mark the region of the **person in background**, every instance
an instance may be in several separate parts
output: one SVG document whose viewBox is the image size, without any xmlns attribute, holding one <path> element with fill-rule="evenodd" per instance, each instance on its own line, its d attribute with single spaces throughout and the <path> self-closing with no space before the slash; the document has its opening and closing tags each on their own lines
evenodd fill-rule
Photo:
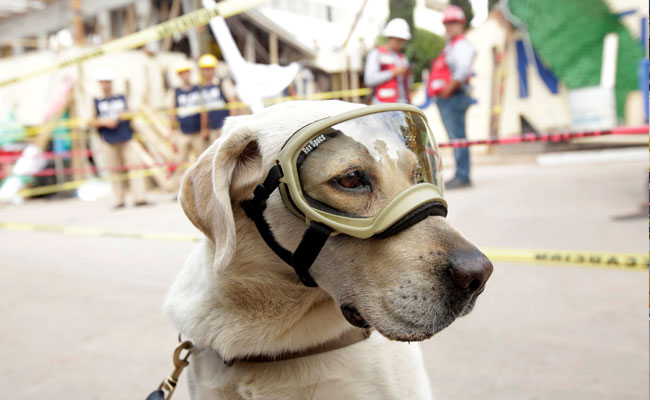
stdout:
<svg viewBox="0 0 650 400">
<path fill-rule="evenodd" d="M 173 106 L 175 110 L 175 115 L 170 113 L 170 121 L 171 129 L 176 140 L 178 153 L 178 163 L 177 170 L 182 169 L 180 165 L 191 161 L 190 154 L 192 150 L 197 158 L 206 148 L 208 143 L 209 133 L 207 126 L 207 113 L 201 111 L 203 104 L 203 100 L 200 87 L 196 85 L 191 85 L 191 65 L 189 61 L 183 61 L 178 65 L 176 70 L 181 81 L 181 86 L 175 89 Z M 174 127 L 178 121 L 179 131 Z"/>
<path fill-rule="evenodd" d="M 126 188 L 128 180 L 128 188 L 136 206 L 141 206 L 149 204 L 145 197 L 146 185 L 143 177 L 132 176 L 125 179 L 124 175 L 128 172 L 127 168 L 140 164 L 140 160 L 136 152 L 132 139 L 133 133 L 128 120 L 120 119 L 120 115 L 128 111 L 125 95 L 115 95 L 113 91 L 114 71 L 106 66 L 98 70 L 96 76 L 102 91 L 102 97 L 94 99 L 95 118 L 88 123 L 90 127 L 97 128 L 101 139 L 103 155 L 110 172 L 113 193 L 116 199 L 114 208 L 121 208 L 125 207 Z"/>
<path fill-rule="evenodd" d="M 211 143 L 221 135 L 221 131 L 226 117 L 230 115 L 234 115 L 233 109 L 229 110 L 224 108 L 227 102 L 235 102 L 237 98 L 232 98 L 231 89 L 228 97 L 226 91 L 221 82 L 216 76 L 216 68 L 218 64 L 217 58 L 211 54 L 204 54 L 199 59 L 198 64 L 200 68 L 202 80 L 201 91 L 204 105 L 207 109 L 207 118 L 203 117 L 202 122 L 202 129 L 208 129 Z"/>
<path fill-rule="evenodd" d="M 364 72 L 364 82 L 367 87 L 373 87 L 372 104 L 387 103 L 410 103 L 409 77 L 410 73 L 409 62 L 401 52 L 407 40 L 412 39 L 408 24 L 403 18 L 396 18 L 389 21 L 383 32 L 387 39 L 386 43 L 371 50 L 367 55 Z"/>
<path fill-rule="evenodd" d="M 439 56 L 432 61 L 430 76 L 427 85 L 427 92 L 429 96 L 435 98 L 442 120 L 450 139 L 466 139 L 466 112 L 471 103 L 469 80 L 475 52 L 472 46 L 464 36 L 466 17 L 460 7 L 452 5 L 446 8 L 443 14 L 443 23 L 446 30 L 447 44 Z M 445 184 L 445 188 L 453 189 L 471 186 L 470 173 L 470 156 L 468 147 L 454 149 L 456 169 L 454 178 Z"/>
</svg>

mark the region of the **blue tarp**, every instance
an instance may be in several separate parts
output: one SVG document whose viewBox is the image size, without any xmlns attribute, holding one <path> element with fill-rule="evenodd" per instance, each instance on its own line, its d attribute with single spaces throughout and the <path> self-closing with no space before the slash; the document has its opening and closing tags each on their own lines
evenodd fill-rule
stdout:
<svg viewBox="0 0 650 400">
<path fill-rule="evenodd" d="M 522 40 L 518 40 L 516 43 L 517 59 L 517 67 L 519 75 L 519 97 L 522 98 L 528 97 L 529 93 L 528 83 L 527 68 L 529 62 L 527 54 Z M 542 80 L 551 92 L 551 93 L 556 94 L 558 93 L 558 80 L 551 70 L 545 66 L 538 56 L 537 52 L 533 48 L 533 51 L 538 72 Z"/>
</svg>

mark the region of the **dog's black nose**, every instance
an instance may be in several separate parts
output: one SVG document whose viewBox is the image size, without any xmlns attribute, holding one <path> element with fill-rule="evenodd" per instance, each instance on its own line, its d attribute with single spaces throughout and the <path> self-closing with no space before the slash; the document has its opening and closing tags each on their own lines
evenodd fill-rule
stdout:
<svg viewBox="0 0 650 400">
<path fill-rule="evenodd" d="M 470 251 L 459 251 L 451 256 L 451 266 L 450 273 L 455 286 L 460 289 L 469 291 L 469 293 L 473 293 L 482 290 L 486 282 L 490 276 L 493 270 L 493 266 L 489 259 L 481 252 L 477 249 Z"/>
</svg>

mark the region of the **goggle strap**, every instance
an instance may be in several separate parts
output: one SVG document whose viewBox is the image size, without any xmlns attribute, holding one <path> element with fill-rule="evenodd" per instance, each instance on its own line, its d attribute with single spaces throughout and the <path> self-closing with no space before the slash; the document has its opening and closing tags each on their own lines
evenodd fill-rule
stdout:
<svg viewBox="0 0 650 400">
<path fill-rule="evenodd" d="M 279 165 L 275 165 L 269 172 L 264 182 L 258 185 L 254 190 L 254 196 L 252 199 L 243 201 L 240 204 L 246 214 L 255 224 L 258 231 L 267 245 L 283 260 L 291 265 L 292 253 L 280 245 L 276 240 L 268 224 L 263 215 L 263 213 L 266 208 L 266 201 L 270 195 L 279 185 L 279 180 L 283 175 L 282 169 Z"/>
<path fill-rule="evenodd" d="M 270 171 L 264 182 L 255 188 L 253 198 L 240 203 L 246 214 L 255 224 L 258 231 L 269 248 L 294 269 L 300 280 L 305 286 L 314 287 L 318 286 L 311 276 L 308 271 L 332 232 L 331 228 L 316 222 L 312 222 L 304 234 L 302 240 L 293 254 L 278 243 L 263 215 L 266 205 L 266 201 L 270 195 L 279 185 L 279 180 L 283 175 L 280 165 L 276 165 Z"/>
<path fill-rule="evenodd" d="M 316 222 L 311 222 L 308 229 L 305 232 L 299 245 L 293 254 L 292 259 L 290 264 L 294 269 L 304 285 L 310 287 L 316 287 L 318 286 L 311 276 L 308 271 L 320 252 L 322 248 L 332 233 L 332 229 L 323 224 Z"/>
<path fill-rule="evenodd" d="M 256 208 L 252 207 L 255 199 L 251 200 L 248 200 L 241 203 L 242 208 L 244 209 L 247 215 L 255 224 L 258 231 L 265 242 L 273 252 L 274 252 L 284 261 L 291 266 L 292 253 L 280 245 L 276 240 L 267 222 L 263 216 L 263 212 L 266 207 L 265 203 Z"/>
</svg>

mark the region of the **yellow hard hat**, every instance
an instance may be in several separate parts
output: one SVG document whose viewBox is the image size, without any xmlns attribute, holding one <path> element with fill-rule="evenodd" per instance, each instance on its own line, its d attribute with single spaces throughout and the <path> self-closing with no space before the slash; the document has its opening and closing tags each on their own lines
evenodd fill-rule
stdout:
<svg viewBox="0 0 650 400">
<path fill-rule="evenodd" d="M 176 72 L 179 73 L 186 71 L 190 71 L 191 69 L 191 64 L 189 61 L 185 60 L 177 64 L 176 68 Z"/>
<path fill-rule="evenodd" d="M 202 68 L 213 68 L 217 66 L 218 62 L 217 58 L 214 55 L 210 54 L 204 54 L 199 58 L 198 63 L 199 67 Z"/>
</svg>

